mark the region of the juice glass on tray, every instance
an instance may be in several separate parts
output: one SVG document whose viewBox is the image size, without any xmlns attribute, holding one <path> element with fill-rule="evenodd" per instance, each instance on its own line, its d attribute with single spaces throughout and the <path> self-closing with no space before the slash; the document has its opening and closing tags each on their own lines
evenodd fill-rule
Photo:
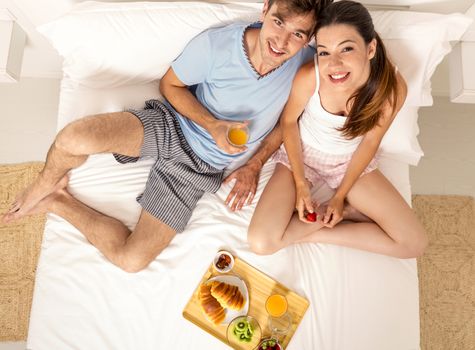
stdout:
<svg viewBox="0 0 475 350">
<path fill-rule="evenodd" d="M 283 295 L 277 294 L 273 294 L 267 298 L 265 305 L 266 310 L 270 317 L 280 317 L 284 315 L 287 311 L 288 307 L 287 299 Z"/>
<path fill-rule="evenodd" d="M 267 298 L 265 305 L 266 310 L 268 314 L 268 328 L 271 333 L 271 337 L 278 340 L 285 336 L 290 329 L 292 324 L 292 320 L 291 316 L 288 312 L 288 304 L 287 300 L 284 295 L 277 294 L 273 294 Z"/>
</svg>

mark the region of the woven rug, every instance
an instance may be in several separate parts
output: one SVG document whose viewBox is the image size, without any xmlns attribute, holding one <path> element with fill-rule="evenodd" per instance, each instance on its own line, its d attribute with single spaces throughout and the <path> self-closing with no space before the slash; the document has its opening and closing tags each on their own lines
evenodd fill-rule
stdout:
<svg viewBox="0 0 475 350">
<path fill-rule="evenodd" d="M 418 262 L 420 285 L 421 350 L 475 350 L 475 210 L 474 199 L 470 197 L 458 196 L 429 196 L 415 195 L 413 199 L 413 206 L 429 235 L 430 242 L 428 249 Z"/>
<path fill-rule="evenodd" d="M 45 221 L 45 215 L 39 215 L 22 219 L 15 223 L 5 225 L 0 223 L 0 341 L 17 341 L 26 339 L 31 304 L 35 273 Z M 31 183 L 43 166 L 43 163 L 25 163 L 14 165 L 6 165 L 0 166 L 0 213 L 4 213 L 19 192 Z"/>
</svg>

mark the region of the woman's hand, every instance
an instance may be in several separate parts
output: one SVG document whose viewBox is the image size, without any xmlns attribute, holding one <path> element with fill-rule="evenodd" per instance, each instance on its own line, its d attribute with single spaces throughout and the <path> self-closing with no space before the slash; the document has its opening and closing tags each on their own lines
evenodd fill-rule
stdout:
<svg viewBox="0 0 475 350">
<path fill-rule="evenodd" d="M 213 123 L 208 129 L 208 131 L 220 149 L 229 154 L 236 154 L 241 153 L 247 150 L 247 147 L 243 145 L 238 147 L 234 146 L 228 142 L 227 135 L 229 128 L 233 125 L 240 124 L 247 125 L 247 122 L 239 122 L 222 120 L 216 119 Z"/>
<path fill-rule="evenodd" d="M 304 222 L 311 223 L 306 217 L 306 213 L 313 213 L 314 209 L 313 205 L 310 190 L 310 186 L 306 180 L 296 185 L 296 210 L 298 211 L 299 219 Z"/>
<path fill-rule="evenodd" d="M 343 220 L 344 198 L 336 195 L 331 198 L 331 199 L 328 203 L 327 209 L 322 222 L 325 227 L 331 228 Z"/>
</svg>

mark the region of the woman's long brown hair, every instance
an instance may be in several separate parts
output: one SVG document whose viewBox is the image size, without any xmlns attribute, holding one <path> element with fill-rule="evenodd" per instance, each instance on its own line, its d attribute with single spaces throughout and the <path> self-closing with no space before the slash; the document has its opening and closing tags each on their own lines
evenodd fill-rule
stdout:
<svg viewBox="0 0 475 350">
<path fill-rule="evenodd" d="M 370 62 L 370 74 L 366 83 L 361 87 L 348 99 L 347 104 L 351 106 L 345 125 L 340 130 L 346 138 L 352 138 L 363 135 L 373 128 L 378 124 L 383 108 L 389 103 L 394 114 L 397 103 L 397 95 L 398 86 L 395 69 L 389 60 L 383 43 L 381 39 L 374 29 L 374 27 L 371 16 L 366 8 L 361 4 L 355 1 L 344 0 L 331 4 L 323 9 L 320 13 L 318 17 L 316 28 L 317 33 L 321 28 L 333 25 L 342 24 L 352 26 L 362 36 L 367 46 L 373 39 L 377 39 L 376 51 L 375 55 Z"/>
</svg>

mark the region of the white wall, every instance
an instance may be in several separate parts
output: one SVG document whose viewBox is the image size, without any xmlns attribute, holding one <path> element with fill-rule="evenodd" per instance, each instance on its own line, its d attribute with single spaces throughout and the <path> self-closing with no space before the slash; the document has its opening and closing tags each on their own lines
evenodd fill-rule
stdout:
<svg viewBox="0 0 475 350">
<path fill-rule="evenodd" d="M 59 96 L 59 79 L 22 78 L 19 83 L 9 84 L 0 84 L 0 163 L 17 163 L 38 160 L 44 160 L 48 149 L 55 135 Z"/>
</svg>

